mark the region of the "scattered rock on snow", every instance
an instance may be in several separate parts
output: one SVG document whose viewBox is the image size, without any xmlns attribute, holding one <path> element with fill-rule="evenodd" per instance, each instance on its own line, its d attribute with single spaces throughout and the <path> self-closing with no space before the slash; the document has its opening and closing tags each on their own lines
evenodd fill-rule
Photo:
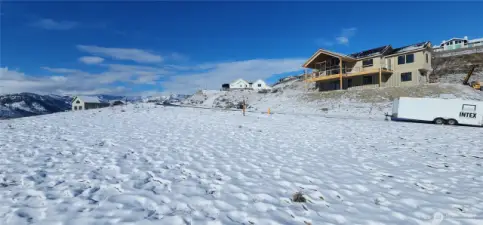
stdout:
<svg viewBox="0 0 483 225">
<path fill-rule="evenodd" d="M 301 192 L 299 192 L 295 193 L 292 197 L 292 201 L 295 202 L 304 202 L 308 201 L 306 199 Z"/>
</svg>

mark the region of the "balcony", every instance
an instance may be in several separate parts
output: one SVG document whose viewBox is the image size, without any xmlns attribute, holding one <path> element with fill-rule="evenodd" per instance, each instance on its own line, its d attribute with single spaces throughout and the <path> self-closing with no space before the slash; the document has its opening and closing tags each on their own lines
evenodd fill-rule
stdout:
<svg viewBox="0 0 483 225">
<path fill-rule="evenodd" d="M 383 74 L 391 73 L 393 72 L 390 64 L 386 65 L 387 64 L 383 64 L 379 67 L 342 67 L 342 74 L 340 74 L 340 67 L 338 66 L 331 67 L 324 70 L 320 70 L 312 72 L 311 74 L 307 74 L 305 81 L 308 82 L 324 81 L 340 79 L 341 77 L 344 78 L 373 74 L 378 74 L 380 71 L 382 75 Z"/>
</svg>

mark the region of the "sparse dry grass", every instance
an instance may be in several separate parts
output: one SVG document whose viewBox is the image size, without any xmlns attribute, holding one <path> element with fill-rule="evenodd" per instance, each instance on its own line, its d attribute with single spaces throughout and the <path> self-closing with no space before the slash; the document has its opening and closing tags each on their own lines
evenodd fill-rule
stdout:
<svg viewBox="0 0 483 225">
<path fill-rule="evenodd" d="M 462 73 L 466 74 L 470 70 L 471 65 L 479 63 L 480 67 L 476 68 L 475 73 L 479 73 L 483 72 L 483 53 L 478 53 L 474 54 L 455 56 L 450 57 L 436 58 L 432 59 L 432 64 L 433 70 L 432 75 L 434 76 L 441 77 L 445 76 L 449 74 Z"/>
<path fill-rule="evenodd" d="M 390 87 L 360 90 L 348 90 L 324 92 L 314 92 L 306 94 L 306 99 L 310 101 L 325 100 L 342 100 L 342 99 L 366 103 L 376 103 L 387 102 L 399 97 L 423 97 L 438 96 L 441 94 L 452 94 L 458 97 L 464 97 L 465 93 L 461 91 L 461 87 L 457 87 L 453 85 L 429 84 L 425 85 L 402 87 Z"/>
</svg>

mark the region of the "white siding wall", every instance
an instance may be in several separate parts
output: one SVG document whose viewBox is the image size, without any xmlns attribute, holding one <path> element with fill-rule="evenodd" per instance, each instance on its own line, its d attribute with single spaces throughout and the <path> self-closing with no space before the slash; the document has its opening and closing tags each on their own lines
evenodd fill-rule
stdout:
<svg viewBox="0 0 483 225">
<path fill-rule="evenodd" d="M 477 42 L 469 44 L 469 47 L 483 46 L 483 42 Z"/>
<path fill-rule="evenodd" d="M 270 89 L 271 89 L 271 87 L 267 85 L 264 81 L 260 80 L 257 81 L 252 84 L 252 88 L 255 90 Z"/>
<path fill-rule="evenodd" d="M 230 88 L 236 89 L 237 88 L 250 88 L 250 87 L 249 83 L 243 80 L 238 80 L 232 83 L 230 83 Z"/>
<path fill-rule="evenodd" d="M 79 99 L 75 99 L 72 104 L 72 109 L 73 111 L 78 110 L 85 110 L 85 105 L 83 101 Z M 78 102 L 80 103 L 77 103 Z"/>
</svg>

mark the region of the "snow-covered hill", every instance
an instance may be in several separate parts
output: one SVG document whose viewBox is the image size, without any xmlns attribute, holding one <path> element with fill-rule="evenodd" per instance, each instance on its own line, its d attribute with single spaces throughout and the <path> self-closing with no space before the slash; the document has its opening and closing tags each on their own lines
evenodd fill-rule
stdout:
<svg viewBox="0 0 483 225">
<path fill-rule="evenodd" d="M 248 110 L 265 112 L 269 109 L 275 113 L 323 114 L 355 116 L 364 117 L 380 117 L 391 110 L 393 99 L 401 96 L 418 97 L 444 97 L 483 100 L 483 92 L 474 90 L 468 86 L 457 84 L 431 84 L 418 86 L 377 88 L 364 90 L 335 91 L 329 92 L 318 92 L 312 89 L 310 85 L 298 80 L 293 80 L 275 85 L 270 93 L 260 93 L 256 91 L 248 90 L 218 91 L 200 91 L 183 101 L 184 105 L 211 108 L 227 108 L 231 109 L 238 108 L 244 99 L 248 105 Z"/>
<path fill-rule="evenodd" d="M 159 102 L 157 103 L 169 102 L 171 103 L 178 102 L 182 101 L 189 97 L 189 95 L 177 94 L 170 94 L 172 95 L 162 96 L 153 96 L 145 97 L 143 100 L 143 102 Z"/>
<path fill-rule="evenodd" d="M 0 119 L 6 119 L 48 114 L 65 111 L 71 109 L 71 104 L 72 96 L 42 95 L 31 93 L 20 93 L 16 94 L 0 95 Z M 98 97 L 103 102 L 108 102 L 114 100 L 124 100 L 131 103 L 144 102 L 154 99 L 162 98 L 164 102 L 166 100 L 173 102 L 177 102 L 186 98 L 186 95 L 178 95 L 174 94 L 166 97 L 153 97 L 131 96 L 98 95 L 91 95 Z"/>
<path fill-rule="evenodd" d="M 481 140 L 482 128 L 457 127 L 422 124 L 387 122 L 378 120 L 331 119 L 313 116 L 249 113 L 245 117 L 238 112 L 158 106 L 149 103 L 123 107 L 60 113 L 43 116 L 0 121 L 0 224 L 63 224 L 76 225 L 99 224 L 162 224 L 173 225 L 200 224 L 253 225 L 384 224 L 420 225 L 425 224 L 483 224 L 483 187 Z"/>
<path fill-rule="evenodd" d="M 29 116 L 40 115 L 64 111 L 71 109 L 71 97 L 66 96 L 48 95 L 41 95 L 30 93 L 21 93 L 17 94 L 1 95 L 0 98 L 0 119 L 15 118 Z"/>
</svg>

